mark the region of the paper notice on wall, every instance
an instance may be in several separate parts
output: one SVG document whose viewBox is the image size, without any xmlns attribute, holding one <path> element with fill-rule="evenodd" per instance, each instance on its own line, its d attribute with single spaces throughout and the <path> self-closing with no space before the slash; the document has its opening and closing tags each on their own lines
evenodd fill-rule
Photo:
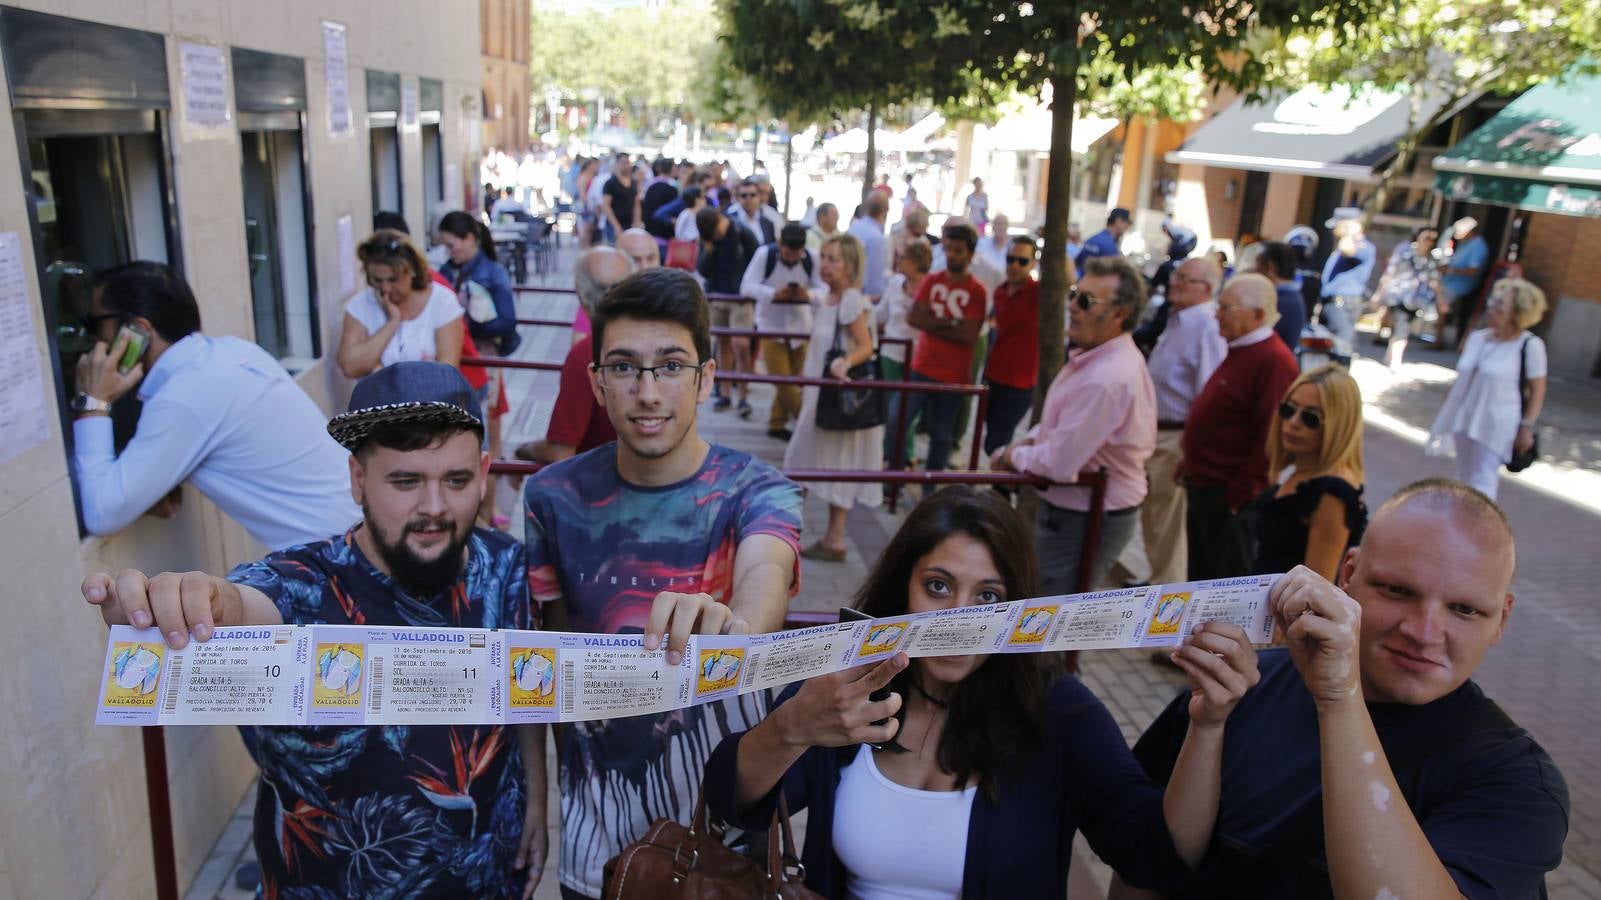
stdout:
<svg viewBox="0 0 1601 900">
<path fill-rule="evenodd" d="M 442 190 L 444 202 L 452 208 L 461 209 L 467 208 L 461 195 L 462 189 L 459 166 L 453 163 L 445 164 Z"/>
<path fill-rule="evenodd" d="M 26 273 L 22 261 L 18 232 L 0 232 L 0 465 L 49 440 L 50 410 L 33 325 Z"/>
<path fill-rule="evenodd" d="M 347 27 L 340 23 L 323 19 L 324 68 L 329 116 L 329 130 L 332 137 L 344 137 L 353 134 L 353 118 L 350 104 L 347 41 Z"/>
<path fill-rule="evenodd" d="M 230 114 L 227 58 L 223 47 L 185 41 L 180 43 L 180 68 L 183 93 L 184 121 L 187 126 L 210 129 L 228 126 L 231 118 Z"/>
<path fill-rule="evenodd" d="M 341 293 L 342 297 L 347 297 L 355 292 L 357 286 L 356 271 L 356 248 L 354 238 L 352 217 L 348 214 L 339 217 L 336 224 L 337 244 L 339 257 Z"/>
<path fill-rule="evenodd" d="M 403 78 L 401 84 L 401 122 L 404 129 L 409 131 L 414 129 L 418 126 L 419 104 L 418 85 L 416 81 L 408 78 Z"/>
</svg>

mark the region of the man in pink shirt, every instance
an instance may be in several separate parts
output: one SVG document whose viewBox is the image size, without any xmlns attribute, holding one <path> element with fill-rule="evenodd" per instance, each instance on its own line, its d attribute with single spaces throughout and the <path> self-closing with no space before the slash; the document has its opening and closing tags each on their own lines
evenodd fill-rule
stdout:
<svg viewBox="0 0 1601 900">
<path fill-rule="evenodd" d="M 1147 296 L 1144 280 L 1133 266 L 1122 257 L 1098 257 L 1087 261 L 1085 274 L 1068 296 L 1070 356 L 1047 391 L 1042 418 L 1022 441 L 996 451 L 991 461 L 992 469 L 1036 474 L 1060 483 L 1043 491 L 1037 517 L 1036 540 L 1043 588 L 1046 596 L 1078 592 L 1083 540 L 1088 520 L 1091 489 L 1071 484 L 1082 471 L 1104 470 L 1108 479 L 1100 538 L 1089 566 L 1088 586 L 1095 588 L 1133 535 L 1137 511 L 1147 492 L 1145 465 L 1156 443 L 1156 394 L 1144 360 L 1130 333 L 1140 317 Z"/>
</svg>

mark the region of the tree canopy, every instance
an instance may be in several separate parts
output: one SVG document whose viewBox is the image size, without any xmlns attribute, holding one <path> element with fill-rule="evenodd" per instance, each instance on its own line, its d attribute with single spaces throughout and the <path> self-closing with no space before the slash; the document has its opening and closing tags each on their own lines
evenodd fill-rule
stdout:
<svg viewBox="0 0 1601 900">
<path fill-rule="evenodd" d="M 565 97 L 578 98 L 593 90 L 613 104 L 664 109 L 697 106 L 697 86 L 705 86 L 698 74 L 710 66 L 716 49 L 716 20 L 712 10 L 703 4 L 671 1 L 657 7 L 605 11 L 546 0 L 535 0 L 530 11 L 530 74 L 532 94 L 537 97 L 552 89 Z"/>
</svg>

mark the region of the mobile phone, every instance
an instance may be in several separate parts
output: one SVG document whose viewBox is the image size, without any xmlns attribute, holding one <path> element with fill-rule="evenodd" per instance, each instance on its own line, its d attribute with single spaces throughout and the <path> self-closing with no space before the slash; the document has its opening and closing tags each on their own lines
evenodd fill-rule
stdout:
<svg viewBox="0 0 1601 900">
<path fill-rule="evenodd" d="M 872 617 L 861 611 L 850 607 L 839 607 L 839 622 L 872 620 Z M 891 692 L 887 685 L 870 693 L 869 700 L 873 702 L 878 702 L 888 699 Z M 889 719 L 880 719 L 870 724 L 877 726 L 885 724 Z M 872 745 L 876 748 L 880 745 Z"/>
<path fill-rule="evenodd" d="M 792 291 L 798 290 L 800 286 L 797 282 L 790 282 L 788 285 L 789 289 Z"/>
<path fill-rule="evenodd" d="M 123 325 L 120 329 L 118 335 L 119 341 L 125 334 L 128 339 L 122 355 L 118 361 L 118 370 L 120 374 L 127 374 L 141 359 L 150 342 L 150 336 L 141 329 L 132 325 Z"/>
</svg>

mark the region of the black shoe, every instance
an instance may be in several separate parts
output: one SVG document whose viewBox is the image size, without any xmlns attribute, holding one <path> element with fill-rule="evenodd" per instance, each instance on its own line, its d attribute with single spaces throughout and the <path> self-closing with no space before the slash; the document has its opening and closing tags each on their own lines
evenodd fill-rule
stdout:
<svg viewBox="0 0 1601 900">
<path fill-rule="evenodd" d="M 788 442 L 792 439 L 793 433 L 790 429 L 784 428 L 770 429 L 766 432 L 767 436 L 784 442 Z"/>
</svg>

